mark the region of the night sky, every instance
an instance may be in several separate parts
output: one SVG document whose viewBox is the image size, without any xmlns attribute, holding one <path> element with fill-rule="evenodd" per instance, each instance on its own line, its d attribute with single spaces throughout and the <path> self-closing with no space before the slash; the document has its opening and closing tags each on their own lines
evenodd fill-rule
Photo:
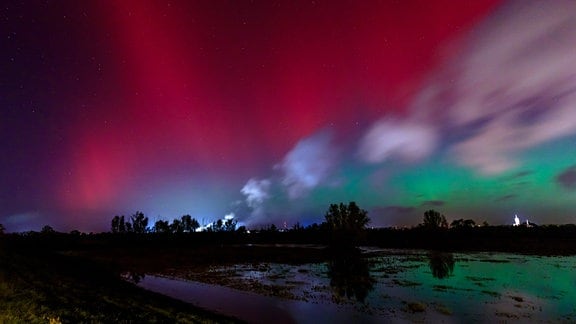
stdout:
<svg viewBox="0 0 576 324">
<path fill-rule="evenodd" d="M 37 230 L 48 223 L 57 230 L 108 231 L 111 217 L 141 210 L 152 220 L 177 218 L 188 213 L 205 224 L 231 213 L 248 228 L 273 223 L 278 226 L 321 222 L 329 203 L 353 200 L 369 212 L 373 226 L 412 226 L 421 221 L 423 211 L 433 208 L 444 213 L 449 220 L 466 217 L 495 224 L 511 224 L 515 214 L 536 223 L 576 223 L 576 1 L 417 0 L 389 1 L 222 1 L 218 0 L 192 1 L 101 0 L 90 1 L 3 1 L 0 10 L 0 222 L 10 231 Z"/>
</svg>

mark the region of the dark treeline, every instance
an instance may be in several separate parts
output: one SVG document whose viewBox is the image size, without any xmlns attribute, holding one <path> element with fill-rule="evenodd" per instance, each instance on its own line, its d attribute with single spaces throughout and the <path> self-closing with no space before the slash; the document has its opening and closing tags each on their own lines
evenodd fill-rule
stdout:
<svg viewBox="0 0 576 324">
<path fill-rule="evenodd" d="M 149 233 L 171 234 L 188 233 L 192 233 L 201 228 L 200 224 L 197 219 L 193 218 L 189 215 L 183 215 L 180 219 L 176 218 L 170 222 L 166 220 L 157 220 L 151 228 L 148 224 L 149 220 L 142 212 L 138 211 L 128 219 L 124 215 L 120 216 L 114 216 L 111 222 L 111 233 L 117 234 L 132 233 L 140 234 Z M 203 228 L 204 231 L 211 232 L 233 232 L 237 230 L 241 231 L 245 231 L 245 227 L 241 227 L 237 229 L 237 221 L 231 218 L 224 220 L 220 219 Z"/>
<path fill-rule="evenodd" d="M 453 251 L 492 251 L 543 254 L 576 254 L 576 225 L 549 225 L 536 227 L 492 226 L 485 226 L 465 228 L 437 228 L 433 229 L 422 227 L 399 229 L 391 228 L 367 229 L 360 240 L 359 245 L 373 246 L 385 248 L 401 248 Z M 83 249 L 115 248 L 119 247 L 140 249 L 163 248 L 184 248 L 202 245 L 265 244 L 310 244 L 327 245 L 331 242 L 333 234 L 325 226 L 315 225 L 309 227 L 284 231 L 230 232 L 217 232 L 179 233 L 168 235 L 157 233 L 117 235 L 109 233 L 86 235 L 70 234 L 54 232 L 50 233 L 31 232 L 16 234 L 5 234 L 2 239 L 5 244 L 13 243 L 28 246 L 32 248 Z"/>
<path fill-rule="evenodd" d="M 408 248 L 449 251 L 487 251 L 514 252 L 536 254 L 576 254 L 576 225 L 569 224 L 567 225 L 549 225 L 536 227 L 506 226 L 488 226 L 444 228 L 430 229 L 419 227 L 407 229 L 398 229 L 388 228 L 367 230 L 366 244 L 388 248 Z"/>
<path fill-rule="evenodd" d="M 235 220 L 217 221 L 201 232 L 197 231 L 200 227 L 197 221 L 188 214 L 171 222 L 159 220 L 152 227 L 148 227 L 148 218 L 138 211 L 128 219 L 123 216 L 115 216 L 111 223 L 111 233 L 85 234 L 75 231 L 67 234 L 54 231 L 51 227 L 45 226 L 41 232 L 31 232 L 8 234 L 3 234 L 3 241 L 19 242 L 33 246 L 56 247 L 63 248 L 81 245 L 85 248 L 102 247 L 107 245 L 140 248 L 183 248 L 196 245 L 223 244 L 309 244 L 328 245 L 338 249 L 361 245 L 389 248 L 407 248 L 452 251 L 497 251 L 548 254 L 576 254 L 576 225 L 502 226 L 477 225 L 473 219 L 457 219 L 448 224 L 445 216 L 434 210 L 429 210 L 424 213 L 422 223 L 412 228 L 365 228 L 370 220 L 367 216 L 367 212 L 352 202 L 348 204 L 334 204 L 329 207 L 324 222 L 320 224 L 313 224 L 306 227 L 296 224 L 290 229 L 279 229 L 273 225 L 249 231 L 244 227 L 237 228 Z M 4 231 L 1 226 L 0 236 Z"/>
</svg>

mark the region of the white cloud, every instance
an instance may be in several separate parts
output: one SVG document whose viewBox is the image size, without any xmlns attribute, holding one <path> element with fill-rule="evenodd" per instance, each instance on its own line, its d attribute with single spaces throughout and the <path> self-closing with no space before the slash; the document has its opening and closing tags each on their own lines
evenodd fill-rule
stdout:
<svg viewBox="0 0 576 324">
<path fill-rule="evenodd" d="M 405 120 L 385 119 L 375 123 L 365 135 L 361 141 L 359 152 L 360 157 L 365 161 L 371 163 L 378 163 L 392 157 L 397 157 L 404 160 L 413 161 L 421 159 L 430 154 L 435 149 L 437 136 L 434 128 L 428 125 Z"/>
<path fill-rule="evenodd" d="M 246 196 L 246 203 L 249 207 L 253 208 L 257 208 L 262 205 L 265 200 L 269 198 L 269 193 L 271 184 L 271 180 L 265 179 L 259 180 L 251 177 L 243 187 L 240 192 Z"/>
<path fill-rule="evenodd" d="M 456 161 L 483 174 L 496 174 L 512 169 L 522 162 L 514 158 L 523 150 L 566 136 L 576 134 L 576 1 L 534 1 L 522 0 L 508 2 L 461 42 L 456 59 L 448 62 L 443 70 L 435 75 L 417 97 L 412 108 L 412 118 L 431 124 L 441 125 L 449 132 L 466 130 L 468 137 L 455 145 L 452 150 Z"/>
<path fill-rule="evenodd" d="M 282 170 L 283 174 L 282 184 L 287 188 L 289 198 L 293 199 L 298 198 L 326 181 L 334 169 L 338 161 L 338 156 L 334 148 L 331 143 L 332 138 L 329 132 L 321 132 L 302 140 L 286 155 L 281 163 L 278 167 Z"/>
<path fill-rule="evenodd" d="M 474 168 L 483 174 L 497 174 L 511 169 L 519 165 L 513 154 L 553 139 L 576 133 L 576 105 L 567 105 L 557 104 L 535 123 L 524 124 L 517 121 L 521 112 L 517 110 L 509 112 L 493 120 L 474 136 L 457 144 L 453 148 L 457 161 L 464 165 Z M 563 100 L 576 103 L 576 94 L 572 94 Z"/>
</svg>

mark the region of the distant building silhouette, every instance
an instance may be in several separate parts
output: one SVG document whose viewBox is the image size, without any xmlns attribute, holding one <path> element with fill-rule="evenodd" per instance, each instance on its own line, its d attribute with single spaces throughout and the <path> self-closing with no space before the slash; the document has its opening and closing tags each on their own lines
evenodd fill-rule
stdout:
<svg viewBox="0 0 576 324">
<path fill-rule="evenodd" d="M 535 227 L 539 226 L 535 223 L 529 222 L 529 221 L 527 218 L 526 221 L 521 223 L 519 218 L 516 214 L 514 218 L 514 222 L 513 226 L 530 227 Z"/>
</svg>

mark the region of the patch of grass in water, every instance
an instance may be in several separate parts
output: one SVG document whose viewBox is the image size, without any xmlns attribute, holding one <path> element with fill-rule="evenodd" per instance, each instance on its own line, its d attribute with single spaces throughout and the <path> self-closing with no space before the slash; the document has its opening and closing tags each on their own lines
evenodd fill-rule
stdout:
<svg viewBox="0 0 576 324">
<path fill-rule="evenodd" d="M 417 282 L 406 280 L 393 279 L 393 283 L 400 286 L 406 287 L 421 286 L 422 284 Z"/>
<path fill-rule="evenodd" d="M 272 275 L 268 275 L 267 278 L 271 280 L 286 279 L 286 275 L 282 274 L 274 274 Z"/>
<path fill-rule="evenodd" d="M 451 310 L 446 306 L 442 304 L 435 304 L 435 310 L 441 314 L 449 316 L 453 314 L 452 310 Z"/>
<path fill-rule="evenodd" d="M 312 292 L 313 291 L 318 292 L 324 292 L 329 290 L 328 286 L 318 285 L 311 287 Z"/>
<path fill-rule="evenodd" d="M 454 290 L 455 288 L 455 287 L 443 285 L 435 285 L 434 284 L 433 289 L 437 291 L 441 291 Z"/>
<path fill-rule="evenodd" d="M 524 301 L 523 297 L 517 296 L 511 296 L 509 297 L 518 302 L 522 302 Z"/>
<path fill-rule="evenodd" d="M 466 276 L 465 278 L 468 280 L 475 282 L 491 281 L 495 281 L 495 279 L 494 278 L 482 277 Z"/>
<path fill-rule="evenodd" d="M 496 312 L 495 315 L 499 317 L 503 317 L 511 319 L 519 319 L 519 317 L 518 315 L 505 312 Z"/>
<path fill-rule="evenodd" d="M 489 295 L 493 297 L 500 297 L 500 293 L 492 291 L 486 290 L 482 290 L 481 293 Z"/>
<path fill-rule="evenodd" d="M 455 290 L 462 291 L 470 292 L 475 290 L 468 288 L 460 288 L 452 286 L 442 285 L 434 285 L 433 288 L 436 291 L 447 292 L 448 290 L 452 290 L 457 291 Z"/>
<path fill-rule="evenodd" d="M 512 262 L 510 260 L 494 259 L 481 259 L 476 261 L 479 261 L 477 262 L 494 263 L 508 263 Z"/>
<path fill-rule="evenodd" d="M 398 274 L 400 271 L 401 270 L 397 267 L 381 267 L 379 268 L 374 269 L 370 272 L 380 273 L 384 273 L 389 275 L 394 274 Z"/>
<path fill-rule="evenodd" d="M 407 310 L 412 313 L 425 312 L 427 307 L 427 305 L 423 303 L 419 302 L 410 302 L 408 303 L 407 304 Z"/>
</svg>

